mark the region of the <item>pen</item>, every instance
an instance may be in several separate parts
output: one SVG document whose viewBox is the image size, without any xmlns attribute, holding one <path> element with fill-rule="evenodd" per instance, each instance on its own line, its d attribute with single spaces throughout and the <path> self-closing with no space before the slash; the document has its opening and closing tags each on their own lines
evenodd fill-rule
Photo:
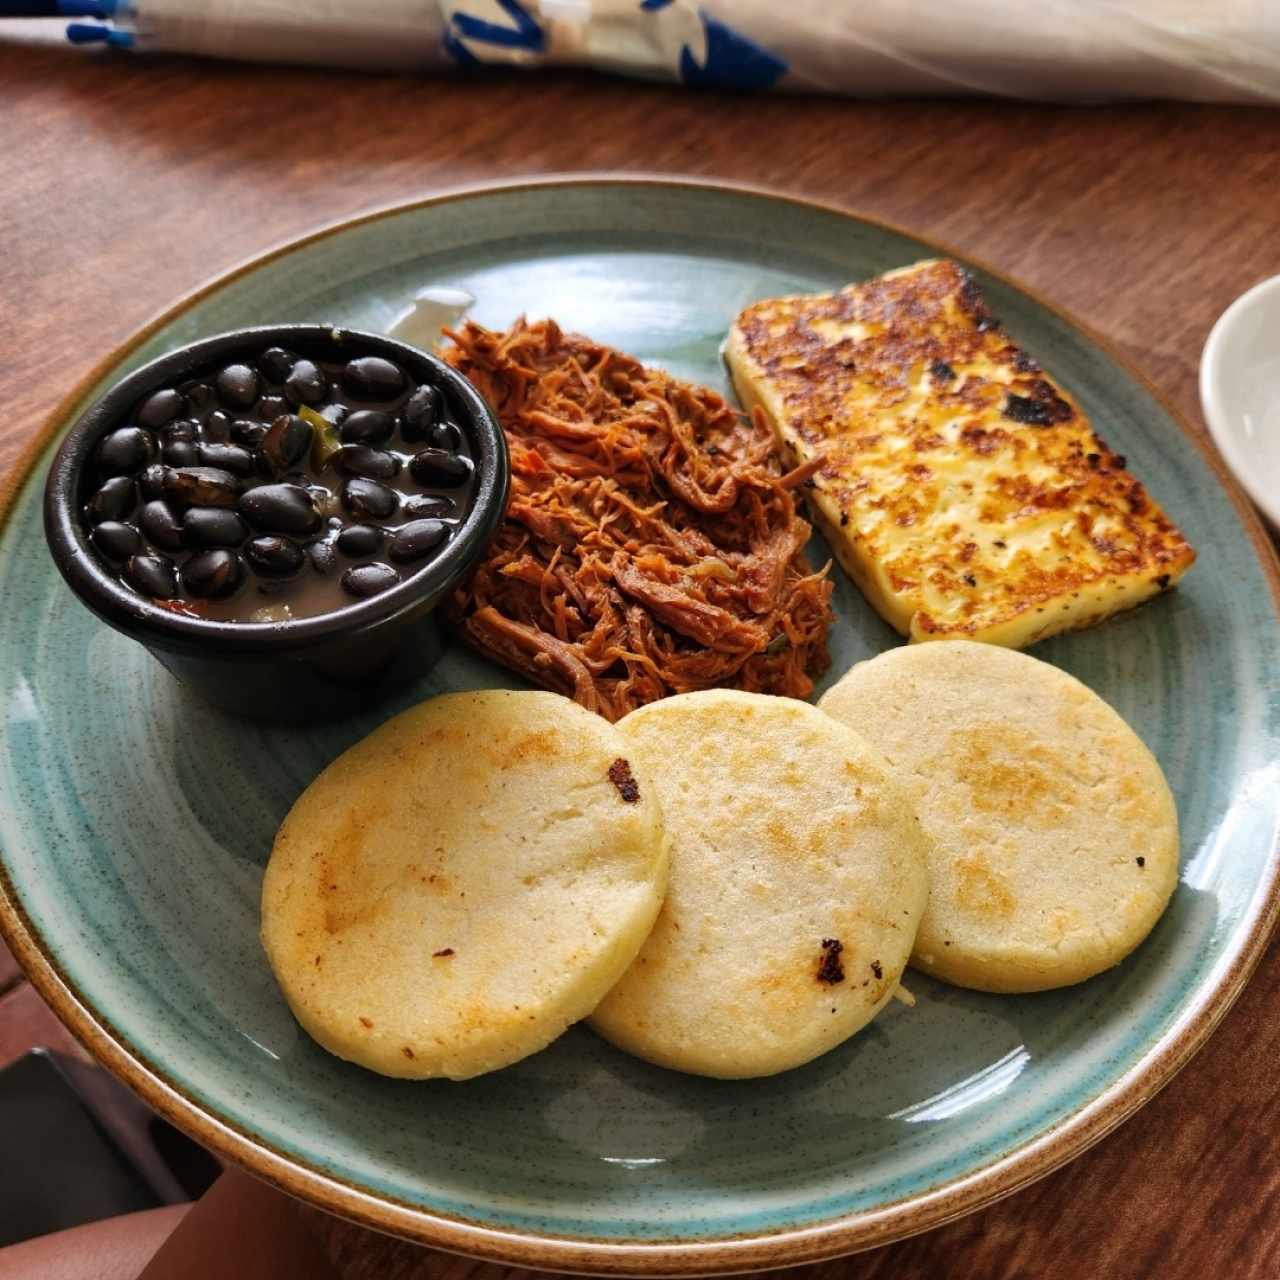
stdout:
<svg viewBox="0 0 1280 1280">
<path fill-rule="evenodd" d="M 26 16 L 97 18 L 101 22 L 71 21 L 65 30 L 68 41 L 77 46 L 97 45 L 150 52 L 245 58 L 256 61 L 306 63 L 385 70 L 417 70 L 448 65 L 442 46 L 443 22 L 440 0 L 0 0 L 0 16 L 16 16 L 18 6 Z"/>
<path fill-rule="evenodd" d="M 108 19 L 113 17 L 119 7 L 115 0 L 0 0 L 0 17 L 9 18 L 78 18 L 82 17 Z"/>
</svg>

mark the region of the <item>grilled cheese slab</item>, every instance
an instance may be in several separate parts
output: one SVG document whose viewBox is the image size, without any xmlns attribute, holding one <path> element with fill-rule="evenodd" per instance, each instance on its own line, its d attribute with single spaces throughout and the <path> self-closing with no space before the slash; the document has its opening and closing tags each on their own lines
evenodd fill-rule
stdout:
<svg viewBox="0 0 1280 1280">
<path fill-rule="evenodd" d="M 887 622 L 914 641 L 960 637 L 1020 648 L 1055 633 L 1089 626 L 1172 586 L 1193 562 L 1196 553 L 1124 463 L 1100 440 L 1074 398 L 1002 331 L 968 273 L 951 261 L 931 259 L 832 294 L 759 301 L 738 315 L 724 351 L 738 393 L 747 410 L 763 409 L 785 456 L 799 463 L 822 457 L 809 494 L 811 510 L 844 568 Z"/>
</svg>

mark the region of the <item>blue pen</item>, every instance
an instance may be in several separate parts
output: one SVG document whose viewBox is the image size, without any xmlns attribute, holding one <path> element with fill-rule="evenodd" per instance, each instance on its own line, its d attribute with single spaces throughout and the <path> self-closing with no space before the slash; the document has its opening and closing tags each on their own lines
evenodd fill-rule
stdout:
<svg viewBox="0 0 1280 1280">
<path fill-rule="evenodd" d="M 104 46 L 138 51 L 396 71 L 442 69 L 451 63 L 444 49 L 446 6 L 441 0 L 0 0 L 0 18 L 67 18 L 66 37 L 74 46 Z M 491 39 L 506 40 L 518 53 L 536 56 L 542 28 L 522 15 L 532 8 L 531 0 L 497 0 L 498 13 L 505 17 L 468 28 Z M 462 0 L 470 8 L 477 0 Z M 481 10 L 490 0 L 478 0 Z"/>
<path fill-rule="evenodd" d="M 131 48 L 135 42 L 134 32 L 127 27 L 134 15 L 132 0 L 0 0 L 0 18 L 38 18 L 99 19 L 104 22 L 127 25 L 101 25 L 71 21 L 65 34 L 72 44 L 98 43 L 116 47 Z"/>
<path fill-rule="evenodd" d="M 115 16 L 118 5 L 115 0 L 0 0 L 0 18 L 90 18 L 109 19 Z"/>
</svg>

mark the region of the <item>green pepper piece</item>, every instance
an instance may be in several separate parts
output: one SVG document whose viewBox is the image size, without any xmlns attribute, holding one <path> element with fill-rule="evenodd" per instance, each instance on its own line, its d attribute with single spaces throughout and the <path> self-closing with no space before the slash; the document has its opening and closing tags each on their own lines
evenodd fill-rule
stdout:
<svg viewBox="0 0 1280 1280">
<path fill-rule="evenodd" d="M 338 428 L 310 406 L 302 405 L 297 410 L 298 416 L 311 425 L 313 429 L 312 454 L 312 465 L 317 470 L 323 469 L 341 447 L 342 443 Z"/>
</svg>

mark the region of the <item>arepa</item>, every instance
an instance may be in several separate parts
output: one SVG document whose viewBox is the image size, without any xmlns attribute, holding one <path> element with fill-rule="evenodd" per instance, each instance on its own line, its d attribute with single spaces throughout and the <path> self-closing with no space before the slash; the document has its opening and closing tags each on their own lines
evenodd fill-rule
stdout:
<svg viewBox="0 0 1280 1280">
<path fill-rule="evenodd" d="M 618 722 L 629 759 L 656 784 L 672 849 L 669 894 L 652 932 L 631 968 L 595 1011 L 591 1023 L 607 1040 L 644 1059 L 677 1070 L 722 1078 L 763 1076 L 803 1064 L 846 1040 L 888 1003 L 908 958 L 927 895 L 924 842 L 918 821 L 880 756 L 852 732 L 799 700 L 717 689 L 675 696 L 636 710 Z"/>
<path fill-rule="evenodd" d="M 956 985 L 992 992 L 1031 992 L 1080 982 L 1118 963 L 1146 937 L 1168 903 L 1178 877 L 1178 824 L 1174 801 L 1157 761 L 1117 713 L 1077 679 L 1047 663 L 997 646 L 957 640 L 894 649 L 853 667 L 819 702 L 821 710 L 863 734 L 884 753 L 910 787 L 930 842 L 931 897 L 916 942 L 913 966 Z"/>
<path fill-rule="evenodd" d="M 299 798 L 278 833 L 263 885 L 261 938 L 283 991 L 298 1021 L 326 1050 L 389 1076 L 466 1078 L 510 1064 L 543 1047 L 591 1010 L 633 960 L 658 911 L 666 884 L 667 855 L 656 792 L 615 727 L 564 698 L 551 693 L 491 691 L 437 697 L 397 716 L 334 761 Z"/>
</svg>

